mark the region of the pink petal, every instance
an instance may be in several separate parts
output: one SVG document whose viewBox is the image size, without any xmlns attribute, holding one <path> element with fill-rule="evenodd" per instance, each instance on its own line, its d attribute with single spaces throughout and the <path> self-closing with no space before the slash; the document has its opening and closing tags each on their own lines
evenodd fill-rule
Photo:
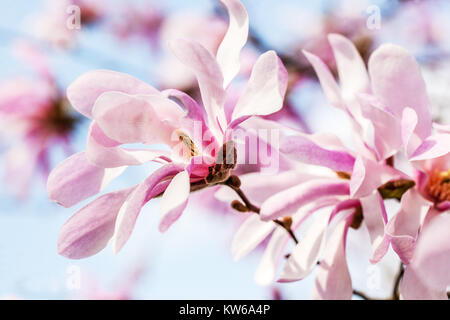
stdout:
<svg viewBox="0 0 450 320">
<path fill-rule="evenodd" d="M 163 90 L 162 94 L 166 96 L 172 100 L 174 99 L 178 100 L 181 104 L 187 111 L 186 117 L 195 120 L 199 121 L 203 121 L 204 117 L 204 110 L 197 103 L 197 102 L 184 92 L 174 89 Z"/>
<path fill-rule="evenodd" d="M 389 166 L 378 163 L 364 157 L 358 156 L 355 162 L 350 182 L 351 198 L 360 198 L 372 194 L 372 192 L 385 183 L 391 180 L 401 178 L 407 178 L 407 176 L 401 172 Z"/>
<path fill-rule="evenodd" d="M 100 167 L 107 168 L 111 168 L 123 166 L 139 165 L 151 161 L 157 161 L 164 162 L 164 159 L 170 159 L 170 152 L 162 150 L 138 149 L 130 149 L 117 147 L 121 144 L 120 143 L 107 137 L 95 121 L 93 121 L 90 127 L 87 140 L 86 151 L 86 155 L 90 162 Z"/>
<path fill-rule="evenodd" d="M 350 40 L 339 34 L 330 34 L 328 38 L 332 48 L 336 62 L 339 75 L 340 84 L 342 89 L 342 94 L 344 98 L 353 98 L 356 93 L 368 92 L 369 86 L 369 81 L 365 65 L 362 59 L 354 45 Z"/>
<path fill-rule="evenodd" d="M 387 220 L 387 216 L 383 200 L 377 191 L 366 197 L 360 198 L 364 218 L 364 222 L 368 230 L 372 245 L 373 255 L 372 253 L 371 263 L 376 263 L 380 261 L 388 251 L 390 242 L 384 231 Z"/>
<path fill-rule="evenodd" d="M 448 237 L 448 233 L 450 229 L 450 215 L 447 213 L 440 213 L 435 216 L 425 225 L 420 234 L 418 239 L 412 261 L 409 268 L 413 269 L 417 276 L 421 278 L 423 283 L 434 290 L 446 293 L 447 286 L 450 286 L 450 274 L 449 270 L 450 264 L 450 243 Z"/>
<path fill-rule="evenodd" d="M 281 259 L 282 259 L 282 255 L 287 244 L 291 239 L 285 229 L 278 226 L 272 235 L 256 272 L 255 275 L 255 281 L 260 285 L 269 285 L 274 281 L 276 272 Z M 336 205 L 340 201 L 336 199 L 327 198 L 307 205 L 303 207 L 292 216 L 293 221 L 292 230 L 296 230 L 303 222 L 315 212 L 325 207 Z"/>
<path fill-rule="evenodd" d="M 121 207 L 116 221 L 114 233 L 112 240 L 113 246 L 113 251 L 116 253 L 120 251 L 130 237 L 137 219 L 142 207 L 153 197 L 165 190 L 158 189 L 158 184 L 169 177 L 175 175 L 184 169 L 182 166 L 174 164 L 169 164 L 160 168 L 154 172 L 140 184 L 133 191 Z"/>
<path fill-rule="evenodd" d="M 171 181 L 169 185 L 165 191 L 162 197 L 160 207 L 160 216 L 159 231 L 164 232 L 178 219 L 185 208 L 186 207 L 190 191 L 190 181 L 188 172 L 185 170 L 176 175 Z"/>
<path fill-rule="evenodd" d="M 282 153 L 287 155 L 293 159 L 293 160 L 309 164 L 323 166 L 331 169 L 337 171 L 352 172 L 355 159 L 351 154 L 342 148 L 338 148 L 321 143 L 319 135 L 297 134 L 299 135 L 288 136 L 281 141 L 280 150 Z"/>
<path fill-rule="evenodd" d="M 336 179 L 317 179 L 287 189 L 275 194 L 269 198 L 262 204 L 260 216 L 262 220 L 269 220 L 295 213 L 302 206 L 328 196 L 343 195 L 348 195 L 349 191 L 349 182 Z"/>
<path fill-rule="evenodd" d="M 395 154 L 400 148 L 402 144 L 401 133 L 401 126 L 399 120 L 390 113 L 384 110 L 378 101 L 372 96 L 364 94 L 360 94 L 357 96 L 360 103 L 363 116 L 368 119 L 373 126 L 373 140 L 370 144 L 377 151 L 378 160 L 383 160 Z"/>
<path fill-rule="evenodd" d="M 208 122 L 208 127 L 213 130 L 214 135 L 219 135 L 226 127 L 226 122 L 224 110 L 225 96 L 225 91 L 223 87 L 223 77 L 219 66 L 214 56 L 200 44 L 196 42 L 181 39 L 170 43 L 171 48 L 176 57 L 184 64 L 192 69 L 196 76 L 198 81 L 204 106 L 207 114 Z"/>
<path fill-rule="evenodd" d="M 411 188 L 402 196 L 400 209 L 388 222 L 386 226 L 386 232 L 391 241 L 392 247 L 404 264 L 409 264 L 413 254 L 418 233 L 421 224 L 427 211 L 429 210 L 431 203 L 423 198 L 415 188 Z"/>
<path fill-rule="evenodd" d="M 106 194 L 96 199 L 81 209 L 70 218 L 61 228 L 58 239 L 58 253 L 68 258 L 75 259 L 85 258 L 95 254 L 102 250 L 107 244 L 113 234 L 116 218 L 120 208 L 134 188 L 127 189 Z"/>
<path fill-rule="evenodd" d="M 379 47 L 371 56 L 369 62 L 369 71 L 372 83 L 373 93 L 380 99 L 382 104 L 388 106 L 395 116 L 400 119 L 404 108 L 409 107 L 415 110 L 419 120 L 415 132 L 420 138 L 424 139 L 430 135 L 432 122 L 431 121 L 430 107 L 428 99 L 424 80 L 423 80 L 419 66 L 412 55 L 404 49 L 398 46 L 390 44 L 386 44 Z"/>
<path fill-rule="evenodd" d="M 401 134 L 405 155 L 409 158 L 422 142 L 422 141 L 414 132 L 417 126 L 418 122 L 418 117 L 416 112 L 412 108 L 406 107 L 403 111 L 401 122 Z"/>
<path fill-rule="evenodd" d="M 236 105 L 231 118 L 235 120 L 242 117 L 256 115 L 268 115 L 279 111 L 282 107 L 287 85 L 287 72 L 283 64 L 274 51 L 268 51 L 260 56 L 254 66 L 251 75 L 243 92 Z"/>
<path fill-rule="evenodd" d="M 179 140 L 172 137 L 177 121 L 183 116 L 183 112 L 178 105 L 161 95 L 133 96 L 118 92 L 108 92 L 103 94 L 98 98 L 92 111 L 94 119 L 105 134 L 109 137 L 121 143 L 135 143 L 154 144 L 163 143 L 168 145 Z"/>
<path fill-rule="evenodd" d="M 351 299 L 353 290 L 351 279 L 346 260 L 345 251 L 346 237 L 350 221 L 348 218 L 341 220 L 330 234 L 323 257 L 317 269 L 315 285 L 313 289 L 312 299 L 334 300 L 347 299 Z"/>
<path fill-rule="evenodd" d="M 247 218 L 233 237 L 231 250 L 233 256 L 236 261 L 243 257 L 255 248 L 275 229 L 276 225 L 271 221 L 262 221 L 258 214 L 254 214 Z"/>
<path fill-rule="evenodd" d="M 50 199 L 57 202 L 65 207 L 69 207 L 100 192 L 110 181 L 122 173 L 127 167 L 121 167 L 110 169 L 106 169 L 93 165 L 87 158 L 85 152 L 81 152 L 71 156 L 58 165 L 50 174 L 47 181 L 47 189 Z"/>
<path fill-rule="evenodd" d="M 325 245 L 326 235 L 328 224 L 330 219 L 331 211 L 323 213 L 317 218 L 307 230 L 304 236 L 294 249 L 286 262 L 285 266 L 277 282 L 291 282 L 300 280 L 310 274 L 314 267 L 315 267 Z"/>
<path fill-rule="evenodd" d="M 218 49 L 217 54 L 217 62 L 221 69 L 224 78 L 223 85 L 225 89 L 240 70 L 240 53 L 242 49 L 247 41 L 249 25 L 249 19 L 244 5 L 238 0 L 220 0 L 226 6 L 229 17 L 229 26 L 227 32 Z"/>
<path fill-rule="evenodd" d="M 163 94 L 169 97 L 169 99 L 174 100 L 186 110 L 186 115 L 181 120 L 181 125 L 183 129 L 190 137 L 196 146 L 203 146 L 203 148 L 211 147 L 212 143 L 214 143 L 214 137 L 209 131 L 207 124 L 207 120 L 204 108 L 200 105 L 188 95 L 183 92 L 173 89 L 163 90 Z"/>
<path fill-rule="evenodd" d="M 342 100 L 341 91 L 333 76 L 328 68 L 319 57 L 308 52 L 304 50 L 303 52 L 306 57 L 313 67 L 318 77 L 323 90 L 330 104 L 335 107 L 342 109 L 345 109 L 346 107 Z"/>
<path fill-rule="evenodd" d="M 271 237 L 265 249 L 259 265 L 255 273 L 255 282 L 259 285 L 263 286 L 267 286 L 273 283 L 276 274 L 277 268 L 282 258 L 283 252 L 286 246 L 287 242 L 290 238 L 288 234 L 284 228 L 278 227 L 274 232 Z"/>
<path fill-rule="evenodd" d="M 411 300 L 448 300 L 446 289 L 442 290 L 437 290 L 433 288 L 426 285 L 420 277 L 416 274 L 416 270 L 411 268 L 408 265 L 401 280 L 400 287 L 400 293 L 402 299 Z"/>
<path fill-rule="evenodd" d="M 417 148 L 411 156 L 410 161 L 418 161 L 432 159 L 440 157 L 446 155 L 450 152 L 450 134 L 436 134 L 429 137 L 423 141 L 421 145 Z"/>
<path fill-rule="evenodd" d="M 159 94 L 159 91 L 144 82 L 126 74 L 108 70 L 94 70 L 86 73 L 77 78 L 67 89 L 67 96 L 70 102 L 75 109 L 82 114 L 88 117 L 92 117 L 92 109 L 96 100 L 102 93 L 110 91 L 118 91 L 130 94 Z"/>
</svg>

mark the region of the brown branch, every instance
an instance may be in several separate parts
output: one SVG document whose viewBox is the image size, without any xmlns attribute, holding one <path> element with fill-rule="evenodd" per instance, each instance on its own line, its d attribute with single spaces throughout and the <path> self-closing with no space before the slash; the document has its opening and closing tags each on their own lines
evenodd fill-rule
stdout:
<svg viewBox="0 0 450 320">
<path fill-rule="evenodd" d="M 257 214 L 260 214 L 260 208 L 252 204 L 240 187 L 240 183 L 236 185 L 236 176 L 231 176 L 228 180 L 223 183 L 228 186 L 236 192 L 243 202 L 245 206 L 248 210 Z M 284 222 L 277 219 L 273 219 L 275 220 L 271 220 L 274 222 L 285 229 L 296 244 L 300 243 L 299 242 L 291 228 Z"/>
<path fill-rule="evenodd" d="M 354 295 L 358 296 L 364 300 L 377 300 L 372 298 L 371 298 L 367 296 L 367 295 L 362 292 L 355 289 L 353 289 L 353 295 Z"/>
<path fill-rule="evenodd" d="M 400 265 L 398 273 L 395 280 L 392 295 L 391 300 L 399 300 L 400 298 L 399 286 L 405 270 L 403 265 L 401 262 Z"/>
</svg>

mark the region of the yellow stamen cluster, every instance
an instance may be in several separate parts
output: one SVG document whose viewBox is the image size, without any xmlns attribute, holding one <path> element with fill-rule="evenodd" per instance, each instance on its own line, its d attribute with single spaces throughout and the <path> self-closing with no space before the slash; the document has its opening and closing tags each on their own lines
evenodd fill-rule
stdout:
<svg viewBox="0 0 450 320">
<path fill-rule="evenodd" d="M 430 174 L 425 188 L 428 194 L 437 202 L 450 201 L 450 170 L 442 172 L 438 171 L 440 170 L 436 170 Z"/>
</svg>

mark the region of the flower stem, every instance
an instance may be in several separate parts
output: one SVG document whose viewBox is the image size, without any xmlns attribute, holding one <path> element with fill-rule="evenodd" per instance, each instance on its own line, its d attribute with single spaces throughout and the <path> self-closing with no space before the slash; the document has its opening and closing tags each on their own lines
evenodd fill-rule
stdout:
<svg viewBox="0 0 450 320">
<path fill-rule="evenodd" d="M 224 184 L 228 186 L 236 192 L 243 202 L 248 210 L 257 214 L 260 214 L 260 208 L 252 204 L 240 187 L 232 183 L 227 183 L 228 179 Z M 299 242 L 291 228 L 286 224 L 284 222 L 277 219 L 273 219 L 275 220 L 271 220 L 274 222 L 285 229 L 296 244 L 300 243 Z"/>
</svg>

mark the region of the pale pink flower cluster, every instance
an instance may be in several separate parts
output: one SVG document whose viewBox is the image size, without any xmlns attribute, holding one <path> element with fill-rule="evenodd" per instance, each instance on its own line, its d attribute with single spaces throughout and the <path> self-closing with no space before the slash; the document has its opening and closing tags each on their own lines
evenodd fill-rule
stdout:
<svg viewBox="0 0 450 320">
<path fill-rule="evenodd" d="M 2 80 L 0 84 L 0 119 L 2 125 L 1 138 L 8 148 L 6 152 L 4 168 L 5 176 L 11 191 L 20 196 L 25 196 L 32 177 L 35 172 L 41 172 L 46 179 L 51 168 L 50 159 L 51 151 L 57 147 L 61 147 L 68 154 L 72 153 L 70 146 L 70 136 L 78 119 L 72 113 L 67 101 L 56 83 L 47 60 L 37 47 L 25 41 L 17 41 L 14 46 L 15 52 L 20 60 L 34 72 L 34 77 L 18 76 Z"/>
<path fill-rule="evenodd" d="M 371 263 L 379 263 L 391 246 L 406 268 L 400 287 L 401 298 L 448 298 L 450 251 L 447 231 L 450 226 L 450 126 L 432 124 L 430 106 L 419 66 L 412 55 L 402 48 L 391 44 L 381 45 L 371 56 L 367 67 L 352 42 L 341 35 L 330 34 L 328 39 L 334 55 L 339 77 L 339 85 L 325 63 L 311 52 L 303 53 L 316 72 L 329 103 L 348 115 L 354 135 L 354 147 L 348 148 L 335 135 L 322 133 L 306 134 L 261 117 L 275 113 L 282 108 L 287 84 L 287 71 L 274 51 L 268 51 L 257 58 L 243 92 L 230 104 L 229 84 L 240 71 L 240 53 L 247 40 L 249 23 L 246 10 L 238 0 L 222 0 L 230 15 L 228 28 L 216 52 L 195 41 L 182 39 L 170 42 L 172 52 L 197 77 L 202 103 L 175 89 L 160 91 L 128 75 L 106 70 L 88 72 L 73 82 L 67 91 L 68 98 L 76 110 L 92 120 L 85 152 L 75 154 L 56 167 L 48 178 L 48 191 L 51 199 L 66 207 L 70 207 L 101 192 L 106 185 L 128 167 L 154 161 L 162 166 L 136 186 L 101 195 L 76 212 L 61 228 L 58 243 L 58 253 L 77 260 L 96 254 L 111 241 L 114 252 L 121 250 L 130 237 L 142 207 L 153 198 L 161 197 L 159 231 L 164 232 L 179 218 L 186 206 L 191 192 L 219 186 L 216 198 L 231 204 L 233 208 L 250 215 L 237 233 L 232 244 L 232 252 L 236 259 L 243 257 L 270 236 L 255 277 L 259 284 L 300 281 L 317 268 L 313 297 L 320 299 L 350 299 L 354 293 L 346 258 L 346 241 L 349 230 L 364 225 L 368 232 L 372 248 Z M 236 167 L 236 160 L 248 146 L 246 141 L 234 141 L 233 131 L 236 127 L 244 131 L 263 127 L 279 133 L 279 145 L 266 141 L 270 153 L 279 155 L 279 172 L 270 176 L 263 173 L 258 162 L 254 167 Z M 391 215 L 384 206 L 387 199 L 400 200 L 400 209 Z M 167 145 L 165 149 L 130 149 L 123 144 Z M 287 242 L 295 241 L 295 248 L 286 256 Z M 401 169 L 395 165 L 404 158 Z M 195 134 L 199 127 L 203 135 Z M 277 275 L 280 263 L 283 271 Z"/>
</svg>

